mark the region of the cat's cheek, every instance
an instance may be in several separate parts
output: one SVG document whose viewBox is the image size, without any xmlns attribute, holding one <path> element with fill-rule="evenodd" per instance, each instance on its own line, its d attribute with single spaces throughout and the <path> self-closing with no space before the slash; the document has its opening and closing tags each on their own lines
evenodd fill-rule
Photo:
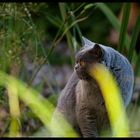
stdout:
<svg viewBox="0 0 140 140">
<path fill-rule="evenodd" d="M 82 79 L 82 73 L 81 75 L 80 71 L 77 70 L 76 73 L 79 79 Z"/>
<path fill-rule="evenodd" d="M 78 77 L 79 77 L 79 70 L 78 69 L 74 69 Z"/>
<path fill-rule="evenodd" d="M 82 79 L 82 75 L 80 71 L 78 70 L 76 70 L 76 73 L 79 79 Z"/>
</svg>

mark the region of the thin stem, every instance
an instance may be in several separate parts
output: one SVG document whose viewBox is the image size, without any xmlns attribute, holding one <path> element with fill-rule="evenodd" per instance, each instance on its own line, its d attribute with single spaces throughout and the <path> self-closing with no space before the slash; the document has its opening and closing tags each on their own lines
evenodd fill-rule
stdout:
<svg viewBox="0 0 140 140">
<path fill-rule="evenodd" d="M 140 13 L 139 11 L 139 15 L 138 15 L 136 23 L 133 30 L 132 37 L 130 45 L 128 57 L 131 63 L 134 53 L 132 52 L 134 52 L 136 43 L 138 36 L 138 35 L 140 31 Z"/>
<path fill-rule="evenodd" d="M 123 52 L 126 38 L 127 29 L 129 18 L 130 13 L 131 5 L 130 3 L 124 3 L 123 14 L 123 16 L 121 26 L 119 37 L 119 49 L 117 49 L 121 52 Z"/>
</svg>

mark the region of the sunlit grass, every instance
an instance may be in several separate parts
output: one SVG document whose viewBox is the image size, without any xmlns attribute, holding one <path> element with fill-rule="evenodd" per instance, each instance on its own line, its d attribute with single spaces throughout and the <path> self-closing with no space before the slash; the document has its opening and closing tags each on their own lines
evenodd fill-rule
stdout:
<svg viewBox="0 0 140 140">
<path fill-rule="evenodd" d="M 8 91 L 9 103 L 10 112 L 11 118 L 10 129 L 9 136 L 12 137 L 16 137 L 20 136 L 20 120 L 19 122 L 20 112 L 19 101 L 18 96 L 17 94 L 13 94 L 13 92 L 18 93 L 13 90 L 13 85 L 14 83 L 10 81 L 9 80 L 9 84 L 7 86 Z"/>
<path fill-rule="evenodd" d="M 64 119 L 61 114 L 60 115 L 58 111 L 57 118 L 52 119 L 51 121 L 52 114 L 54 110 L 54 106 L 47 100 L 38 97 L 36 93 L 37 92 L 32 89 L 31 89 L 25 84 L 13 77 L 3 73 L 4 72 L 0 72 L 0 85 L 6 85 L 8 89 L 13 96 L 18 95 L 21 100 L 30 107 L 30 108 L 37 116 L 42 122 L 46 128 L 48 128 L 50 132 L 50 136 L 57 137 L 76 137 L 78 136 L 70 126 Z M 93 78 L 94 76 L 101 88 L 105 102 L 109 117 L 113 134 L 113 136 L 120 137 L 124 137 L 129 136 L 129 132 L 128 121 L 126 116 L 125 111 L 119 89 L 118 88 L 116 82 L 111 75 L 108 70 L 104 68 L 104 66 L 97 64 L 99 65 L 95 65 L 93 69 L 91 69 L 90 73 Z M 11 134 L 15 134 L 16 137 L 17 132 L 19 132 L 17 123 L 13 120 L 12 128 L 10 132 Z M 19 110 L 16 109 L 13 111 L 19 115 Z M 11 101 L 12 105 L 14 105 L 13 101 L 12 103 Z"/>
<path fill-rule="evenodd" d="M 119 89 L 116 82 L 111 74 L 103 65 L 99 64 L 98 64 L 94 66 L 93 66 L 90 71 L 90 75 L 97 80 L 98 83 L 101 89 L 105 102 L 105 103 L 107 110 L 111 126 L 113 132 L 113 136 L 118 137 L 128 137 L 129 135 L 129 129 L 127 117 L 125 111 L 125 110 L 122 99 L 120 90 Z"/>
<path fill-rule="evenodd" d="M 43 45 L 43 39 L 47 33 L 47 37 L 51 36 L 50 32 L 46 33 L 45 27 L 49 25 L 44 22 L 45 16 L 44 16 L 42 22 L 41 17 L 37 18 L 39 22 L 40 21 L 45 24 L 39 28 L 37 23 L 36 16 L 34 19 L 34 14 L 39 16 L 41 10 L 34 11 L 34 8 L 30 7 L 29 9 L 27 6 L 30 5 L 25 3 L 19 5 L 15 2 L 14 4 L 10 3 L 9 4 L 5 3 L 6 4 L 1 4 L 1 26 L 4 30 L 3 34 L 0 34 L 1 43 L 0 64 L 0 68 L 5 72 L 9 71 L 9 67 L 13 65 L 13 61 L 17 61 L 20 60 L 22 62 L 21 54 L 26 53 L 29 49 L 29 53 L 33 60 L 35 61 L 40 51 L 42 52 L 43 62 L 39 64 L 37 71 L 34 71 L 32 78 L 25 82 L 32 84 L 32 82 L 41 68 L 45 63 L 49 61 L 49 56 L 51 56 L 55 50 L 59 42 L 66 36 L 69 50 L 71 51 L 70 57 L 72 62 L 74 62 L 73 55 L 79 44 L 77 40 L 78 36 L 71 33 L 71 31 L 75 29 L 77 34 L 77 31 L 80 37 L 82 33 L 78 24 L 81 22 L 88 22 L 89 12 L 86 13 L 86 10 L 90 10 L 90 8 L 99 8 L 103 13 L 116 31 L 119 33 L 124 22 L 120 23 L 113 11 L 108 7 L 106 3 L 83 3 L 78 7 L 72 11 L 71 6 L 67 3 L 59 3 L 58 8 L 61 16 L 57 15 L 56 16 L 52 15 L 50 11 L 47 11 L 46 17 L 50 19 L 52 25 L 58 26 L 58 30 L 53 38 L 52 44 L 48 52 L 45 52 Z M 50 127 L 49 124 L 54 107 L 52 107 L 52 104 L 46 100 L 37 96 L 36 91 L 28 88 L 27 85 L 14 78 L 14 79 L 9 80 L 9 76 L 2 73 L 0 79 L 1 79 L 0 83 L 7 84 L 8 95 L 9 103 L 9 112 L 11 119 L 10 118 L 9 136 L 21 136 L 20 131 L 21 126 L 19 116 L 20 118 L 20 113 L 19 98 L 30 107 L 30 108 L 38 117 L 41 120 L 45 127 Z M 122 36 L 125 41 L 124 48 L 122 49 L 127 49 L 130 56 L 130 60 L 135 64 L 135 75 L 139 75 L 137 74 L 140 73 L 140 54 L 138 55 L 136 54 L 135 47 L 138 35 L 140 28 L 139 20 L 140 16 L 138 16 L 137 20 L 132 37 L 132 41 L 126 32 L 126 28 Z M 52 127 L 53 132 L 52 132 L 54 136 L 76 136 L 72 129 L 72 133 L 64 132 L 62 128 L 63 127 L 65 132 L 67 126 L 63 126 L 57 126 L 57 120 L 56 123 L 56 128 Z M 23 71 L 26 76 L 26 73 L 23 69 Z M 108 90 L 111 90 L 110 85 Z M 38 3 L 36 7 L 39 7 Z M 22 69 L 21 65 L 19 66 Z M 68 13 L 74 14 L 72 15 Z M 50 82 L 50 86 L 52 86 Z"/>
<path fill-rule="evenodd" d="M 13 97 L 17 95 L 19 96 L 19 97 L 25 104 L 29 106 L 29 107 L 34 113 L 42 122 L 46 128 L 50 131 L 50 136 L 53 135 L 53 136 L 70 137 L 76 137 L 77 135 L 76 133 L 71 127 L 65 120 L 61 115 L 62 114 L 58 113 L 58 118 L 57 118 L 52 121 L 51 120 L 53 112 L 55 108 L 47 99 L 41 98 L 40 96 L 36 96 L 38 95 L 35 90 L 34 90 L 30 88 L 24 83 L 11 76 L 8 75 L 2 72 L 0 72 L 0 85 L 5 85 L 8 89 L 8 90 L 12 95 Z M 10 135 L 13 136 L 19 136 L 17 135 L 19 132 L 18 125 L 15 118 L 14 117 L 10 131 Z M 12 108 L 14 113 L 15 114 L 19 115 L 19 108 L 15 107 L 15 108 L 16 109 Z M 16 99 L 11 98 L 14 99 L 10 102 L 10 106 L 14 107 Z M 60 116 L 62 117 L 59 117 Z M 58 120 L 60 121 L 57 121 Z M 67 133 L 68 132 L 70 133 Z"/>
</svg>

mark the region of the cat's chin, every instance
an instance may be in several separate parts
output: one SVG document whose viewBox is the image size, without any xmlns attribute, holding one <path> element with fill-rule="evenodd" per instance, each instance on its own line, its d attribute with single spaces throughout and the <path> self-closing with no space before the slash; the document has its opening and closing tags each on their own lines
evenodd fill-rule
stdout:
<svg viewBox="0 0 140 140">
<path fill-rule="evenodd" d="M 79 79 L 82 80 L 83 80 L 87 81 L 93 79 L 88 75 L 87 74 L 81 75 L 77 74 Z"/>
<path fill-rule="evenodd" d="M 81 80 L 88 81 L 92 79 L 88 77 L 87 77 L 78 78 Z"/>
</svg>

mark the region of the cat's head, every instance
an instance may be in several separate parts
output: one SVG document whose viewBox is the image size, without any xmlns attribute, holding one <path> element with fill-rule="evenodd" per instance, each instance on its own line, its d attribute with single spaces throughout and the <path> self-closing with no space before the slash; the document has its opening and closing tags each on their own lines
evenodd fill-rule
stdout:
<svg viewBox="0 0 140 140">
<path fill-rule="evenodd" d="M 77 53 L 75 59 L 75 70 L 79 78 L 83 80 L 87 80 L 91 79 L 91 78 L 88 73 L 89 68 L 95 64 L 96 63 L 101 63 L 103 58 L 103 50 L 99 44 L 95 44 L 92 46 L 84 48 Z"/>
</svg>

